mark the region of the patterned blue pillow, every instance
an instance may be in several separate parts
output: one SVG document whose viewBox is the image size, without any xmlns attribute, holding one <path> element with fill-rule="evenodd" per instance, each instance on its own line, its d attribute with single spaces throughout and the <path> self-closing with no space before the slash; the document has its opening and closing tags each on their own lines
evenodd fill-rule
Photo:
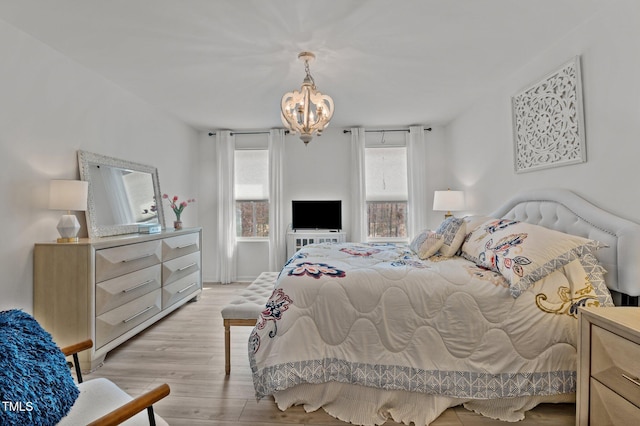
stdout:
<svg viewBox="0 0 640 426">
<path fill-rule="evenodd" d="M 439 251 L 442 256 L 449 257 L 454 256 L 463 244 L 466 230 L 466 223 L 462 218 L 458 218 L 451 216 L 443 221 L 435 232 L 443 236 L 444 242 Z"/>
<path fill-rule="evenodd" d="M 431 231 L 432 230 L 426 229 L 422 231 L 411 241 L 410 245 L 410 249 L 417 254 L 419 250 L 422 245 L 427 238 L 430 232 L 433 232 Z"/>
<path fill-rule="evenodd" d="M 0 411 L 0 425 L 55 425 L 68 413 L 78 396 L 79 392 L 63 354 L 53 341 L 51 335 L 43 329 L 32 316 L 19 310 L 0 311 L 0 399 L 3 405 Z"/>
</svg>

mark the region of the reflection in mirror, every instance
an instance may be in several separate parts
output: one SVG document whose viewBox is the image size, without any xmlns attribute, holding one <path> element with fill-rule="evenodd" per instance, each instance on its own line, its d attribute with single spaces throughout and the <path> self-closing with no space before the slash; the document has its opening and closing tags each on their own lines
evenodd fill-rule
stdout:
<svg viewBox="0 0 640 426">
<path fill-rule="evenodd" d="M 161 200 L 157 170 L 153 167 L 79 150 L 78 155 L 81 179 L 89 182 L 87 222 L 90 237 L 97 237 L 137 232 L 139 224 L 160 223 L 164 228 L 164 218 L 161 204 L 156 201 Z"/>
</svg>

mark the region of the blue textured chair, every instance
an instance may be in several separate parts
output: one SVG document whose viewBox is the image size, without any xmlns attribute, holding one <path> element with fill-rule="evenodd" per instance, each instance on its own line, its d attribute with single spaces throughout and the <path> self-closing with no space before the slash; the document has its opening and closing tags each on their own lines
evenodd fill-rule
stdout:
<svg viewBox="0 0 640 426">
<path fill-rule="evenodd" d="M 168 384 L 163 384 L 134 399 L 108 379 L 102 378 L 83 381 L 79 366 L 77 353 L 92 347 L 92 341 L 88 340 L 61 349 L 56 346 L 50 334 L 43 329 L 31 315 L 19 310 L 0 311 L 0 402 L 0 425 L 30 426 L 45 425 L 119 425 L 168 425 L 165 421 L 153 412 L 153 404 L 167 396 L 170 391 Z M 66 357 L 73 357 L 78 383 L 74 382 Z"/>
</svg>

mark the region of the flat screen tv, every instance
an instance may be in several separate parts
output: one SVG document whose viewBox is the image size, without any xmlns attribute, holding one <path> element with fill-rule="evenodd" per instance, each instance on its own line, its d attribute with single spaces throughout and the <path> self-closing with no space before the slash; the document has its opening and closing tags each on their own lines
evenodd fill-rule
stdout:
<svg viewBox="0 0 640 426">
<path fill-rule="evenodd" d="M 315 229 L 342 230 L 341 200 L 332 200 L 326 201 L 322 200 L 308 201 L 302 201 L 292 200 L 292 227 L 294 230 L 301 229 Z"/>
</svg>

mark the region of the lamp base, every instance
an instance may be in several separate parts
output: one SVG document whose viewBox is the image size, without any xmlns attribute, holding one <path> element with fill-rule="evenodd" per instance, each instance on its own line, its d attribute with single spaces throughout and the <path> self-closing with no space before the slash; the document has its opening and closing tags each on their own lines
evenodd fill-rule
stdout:
<svg viewBox="0 0 640 426">
<path fill-rule="evenodd" d="M 59 233 L 61 237 L 57 239 L 57 243 L 65 243 L 78 242 L 77 234 L 80 229 L 80 225 L 77 219 L 74 215 L 67 214 L 62 216 L 58 224 L 57 228 Z"/>
<path fill-rule="evenodd" d="M 69 238 L 59 238 L 56 240 L 58 244 L 59 243 L 76 243 L 80 240 L 79 239 L 78 237 L 71 237 Z"/>
</svg>

